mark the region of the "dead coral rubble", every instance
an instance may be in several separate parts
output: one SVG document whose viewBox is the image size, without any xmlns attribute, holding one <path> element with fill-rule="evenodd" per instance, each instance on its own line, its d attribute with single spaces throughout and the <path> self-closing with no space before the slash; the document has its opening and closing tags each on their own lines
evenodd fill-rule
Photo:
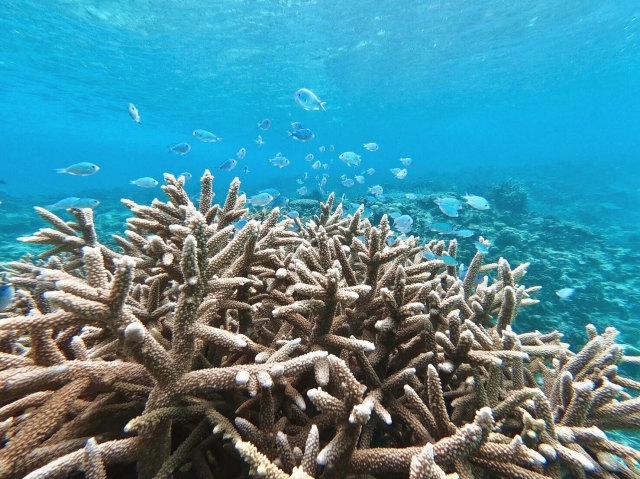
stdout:
<svg viewBox="0 0 640 479">
<path fill-rule="evenodd" d="M 204 173 L 199 209 L 188 199 L 181 179 L 165 176 L 167 203 L 155 200 L 150 207 L 122 201 L 132 213 L 125 236 L 116 238 L 121 254 L 98 243 L 90 210 L 71 210 L 77 221 L 71 224 L 40 208 L 37 213 L 52 226 L 21 240 L 50 246 L 38 264 L 16 262 L 5 265 L 18 292 L 9 312 L 0 318 L 0 478 L 64 478 L 82 473 L 89 478 L 123 477 L 156 478 L 318 477 L 335 478 L 350 476 L 430 478 L 639 478 L 638 451 L 608 439 L 604 430 L 640 427 L 640 402 L 627 392 L 640 389 L 640 383 L 618 375 L 618 365 L 626 359 L 612 328 L 600 333 L 588 327 L 589 342 L 577 355 L 569 351 L 559 332 L 516 334 L 511 326 L 519 309 L 535 302 L 521 283 L 527 264 L 512 269 L 506 261 L 483 266 L 483 255 L 477 252 L 464 282 L 441 260 L 426 260 L 422 252 L 456 256 L 456 242 L 432 241 L 422 248 L 411 238 L 387 245 L 390 228 L 385 216 L 377 227 L 361 219 L 362 208 L 347 218 L 331 196 L 316 217 L 304 224 L 298 218 L 281 220 L 277 207 L 261 221 L 252 220 L 234 234 L 233 222 L 248 214 L 237 178 L 230 186 L 224 206 L 212 205 L 212 175 Z M 477 272 L 497 269 L 497 280 L 474 284 Z"/>
</svg>

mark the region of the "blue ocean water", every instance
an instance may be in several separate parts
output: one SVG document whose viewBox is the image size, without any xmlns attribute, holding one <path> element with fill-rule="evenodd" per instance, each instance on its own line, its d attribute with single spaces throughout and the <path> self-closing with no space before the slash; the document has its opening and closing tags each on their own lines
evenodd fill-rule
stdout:
<svg viewBox="0 0 640 479">
<path fill-rule="evenodd" d="M 393 208 L 439 221 L 445 219 L 431 202 L 422 202 L 420 209 L 403 195 L 479 194 L 493 202 L 505 181 L 527 197 L 526 208 L 514 213 L 504 201 L 482 215 L 465 209 L 455 225 L 473 228 L 495 243 L 493 260 L 503 255 L 516 263 L 531 260 L 531 284 L 542 284 L 541 304 L 527 311 L 531 324 L 574 329 L 577 339 L 588 322 L 617 325 L 631 343 L 640 305 L 640 256 L 636 253 L 640 242 L 640 115 L 640 7 L 633 2 L 591 1 L 496 2 L 492 1 L 246 1 L 6 0 L 0 3 L 0 128 L 3 140 L 0 194 L 0 261 L 14 259 L 24 252 L 14 240 L 43 226 L 31 207 L 49 204 L 67 196 L 92 197 L 102 202 L 95 214 L 103 238 L 123 230 L 126 211 L 119 201 L 122 196 L 144 203 L 163 195 L 159 188 L 144 190 L 128 183 L 145 175 L 161 181 L 163 173 L 191 172 L 190 193 L 197 194 L 197 179 L 207 167 L 214 172 L 219 201 L 236 175 L 249 196 L 271 186 L 294 201 L 304 173 L 311 198 L 318 199 L 316 175 L 328 173 L 327 190 L 358 204 L 373 184 L 383 185 L 391 203 L 378 206 L 377 214 Z M 307 111 L 297 106 L 292 95 L 304 86 L 327 102 L 326 111 Z M 54 170 L 83 160 L 100 165 L 99 173 L 86 177 L 57 174 Z M 312 129 L 316 138 L 303 144 L 286 136 L 294 120 Z M 362 184 L 348 189 L 341 184 L 341 174 L 351 178 L 367 167 L 377 171 Z M 395 179 L 389 172 L 403 156 L 415 160 L 404 181 Z M 213 170 L 244 146 L 248 153 L 232 172 Z M 344 150 L 362 154 L 362 167 L 354 170 L 337 159 Z M 224 139 L 218 143 L 201 143 L 190 134 L 195 129 L 209 130 Z M 193 149 L 184 156 L 168 153 L 167 145 L 187 141 Z M 281 151 L 292 163 L 279 170 L 267 161 Z M 577 295 L 562 302 L 553 292 L 564 287 L 577 287 Z M 314 171 L 304 157 L 310 152 L 330 169 Z M 138 107 L 143 122 L 135 123 L 126 112 L 129 101 Z M 362 144 L 376 141 L 380 151 L 364 151 Z M 273 122 L 266 132 L 256 127 L 265 117 Z M 260 133 L 266 143 L 259 148 L 254 141 Z M 471 240 L 461 254 L 473 254 Z"/>
</svg>

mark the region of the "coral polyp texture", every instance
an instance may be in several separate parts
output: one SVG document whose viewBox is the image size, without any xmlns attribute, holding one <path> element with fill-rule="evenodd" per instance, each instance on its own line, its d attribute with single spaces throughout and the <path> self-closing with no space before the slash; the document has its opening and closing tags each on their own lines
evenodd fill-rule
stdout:
<svg viewBox="0 0 640 479">
<path fill-rule="evenodd" d="M 483 253 L 477 252 L 463 281 L 444 256 L 456 257 L 457 243 L 433 240 L 421 246 L 413 237 L 387 241 L 391 233 L 386 216 L 376 226 L 361 218 L 362 210 L 346 216 L 332 195 L 309 220 L 282 218 L 277 208 L 262 216 L 248 213 L 237 179 L 230 185 L 224 206 L 213 205 L 213 177 L 205 171 L 198 208 L 183 190 L 183 180 L 166 174 L 163 189 L 168 199 L 145 206 L 122 200 L 132 214 L 124 235 L 113 237 L 121 252 L 102 245 L 94 230 L 91 209 L 70 209 L 76 220 L 70 223 L 41 208 L 36 212 L 52 226 L 20 240 L 49 247 L 37 260 L 7 263 L 4 268 L 17 291 L 10 307 L 0 317 L 0 478 L 170 478 L 312 477 L 509 478 L 639 478 L 638 451 L 607 438 L 607 429 L 637 429 L 640 425 L 640 402 L 632 397 L 640 383 L 617 374 L 620 363 L 628 361 L 612 327 L 600 333 L 587 326 L 588 343 L 577 353 L 571 352 L 558 331 L 517 333 L 517 311 L 536 302 L 531 296 L 538 288 L 521 285 L 528 264 L 512 268 L 505 259 L 485 266 Z M 240 218 L 252 218 L 237 232 L 233 225 Z M 477 273 L 490 273 L 477 285 Z"/>
</svg>

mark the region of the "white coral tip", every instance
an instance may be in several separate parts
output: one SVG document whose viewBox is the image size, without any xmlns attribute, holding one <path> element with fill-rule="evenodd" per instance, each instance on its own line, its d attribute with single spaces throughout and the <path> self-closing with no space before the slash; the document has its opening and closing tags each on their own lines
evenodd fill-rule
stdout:
<svg viewBox="0 0 640 479">
<path fill-rule="evenodd" d="M 244 370 L 241 370 L 236 374 L 235 381 L 237 385 L 244 385 L 248 383 L 250 378 L 250 376 L 248 372 Z"/>
<path fill-rule="evenodd" d="M 145 328 L 141 323 L 137 322 L 133 322 L 126 327 L 124 333 L 126 341 L 139 342 L 143 341 L 146 332 Z"/>
</svg>

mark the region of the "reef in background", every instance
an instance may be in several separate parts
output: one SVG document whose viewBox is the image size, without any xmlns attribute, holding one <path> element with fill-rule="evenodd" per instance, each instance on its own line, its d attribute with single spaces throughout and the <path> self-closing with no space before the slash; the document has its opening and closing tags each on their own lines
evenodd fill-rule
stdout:
<svg viewBox="0 0 640 479">
<path fill-rule="evenodd" d="M 270 478 L 372 476 L 431 478 L 513 477 L 528 479 L 575 477 L 638 477 L 640 452 L 607 438 L 606 430 L 639 428 L 639 402 L 626 391 L 640 390 L 640 383 L 617 374 L 620 363 L 638 361 L 625 355 L 612 327 L 599 334 L 594 326 L 587 326 L 588 343 L 576 354 L 570 351 L 558 331 L 516 333 L 512 325 L 520 309 L 537 302 L 529 296 L 539 288 L 521 285 L 528 262 L 512 269 L 506 259 L 484 265 L 484 253 L 475 253 L 464 281 L 442 259 L 426 260 L 424 252 L 456 257 L 459 243 L 433 240 L 421 247 L 412 237 L 387 244 L 390 228 L 385 215 L 376 226 L 361 218 L 362 208 L 347 217 L 332 195 L 312 220 L 281 218 L 278 209 L 234 232 L 234 222 L 247 214 L 237 179 L 231 184 L 224 206 L 212 205 L 212 175 L 204 173 L 199 209 L 183 190 L 183 181 L 167 174 L 163 189 L 170 201 L 144 206 L 123 199 L 132 214 L 125 235 L 113 237 L 122 253 L 99 242 L 90 210 L 72 209 L 76 222 L 67 222 L 42 208 L 36 211 L 52 226 L 22 240 L 50 247 L 37 261 L 8 263 L 9 278 L 18 288 L 13 304 L 0 321 L 0 478 L 63 478 L 83 470 L 86 477 L 244 477 L 249 474 Z M 477 273 L 495 271 L 495 278 L 475 285 Z"/>
</svg>

